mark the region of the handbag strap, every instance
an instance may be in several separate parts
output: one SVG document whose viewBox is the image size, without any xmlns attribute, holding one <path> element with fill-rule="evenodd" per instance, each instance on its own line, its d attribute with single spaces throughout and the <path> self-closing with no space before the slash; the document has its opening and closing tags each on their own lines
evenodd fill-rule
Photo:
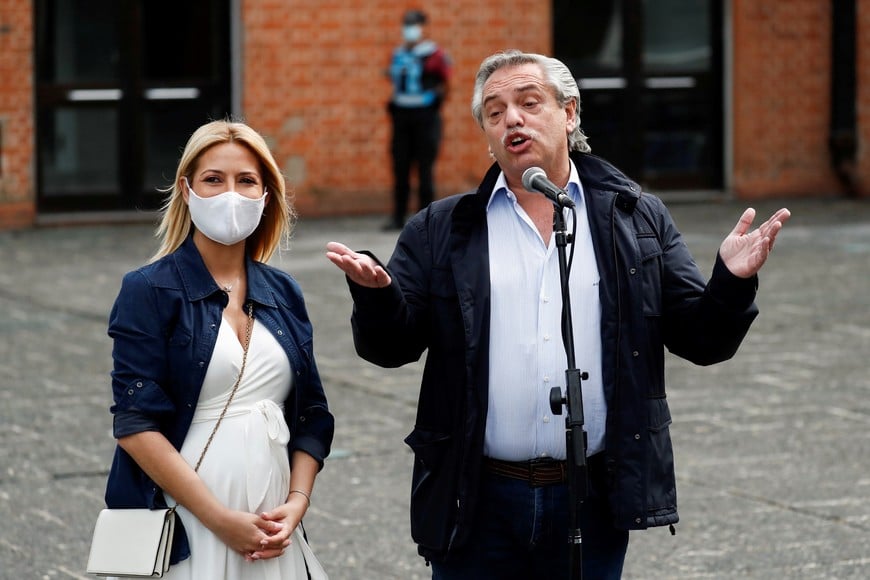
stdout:
<svg viewBox="0 0 870 580">
<path fill-rule="evenodd" d="M 253 303 L 249 301 L 248 306 L 248 320 L 247 318 L 245 341 L 243 347 L 243 355 L 241 367 L 239 373 L 228 398 L 196 464 L 194 471 L 197 472 L 208 449 L 211 444 L 215 434 L 223 419 L 238 389 L 245 369 L 252 331 L 253 325 Z"/>
</svg>

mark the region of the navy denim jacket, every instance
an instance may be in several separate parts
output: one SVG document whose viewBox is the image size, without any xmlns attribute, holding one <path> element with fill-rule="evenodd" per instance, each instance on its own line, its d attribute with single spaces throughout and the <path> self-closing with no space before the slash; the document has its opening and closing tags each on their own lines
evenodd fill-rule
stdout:
<svg viewBox="0 0 870 580">
<path fill-rule="evenodd" d="M 145 431 L 160 431 L 179 450 L 192 420 L 228 297 L 214 282 L 190 236 L 176 252 L 126 275 L 110 315 L 108 332 L 114 341 L 113 351 L 114 369 L 112 373 L 114 436 L 118 438 Z M 248 258 L 246 264 L 248 287 L 247 301 L 254 302 L 254 317 L 271 331 L 286 353 L 294 373 L 292 390 L 284 405 L 284 414 L 291 433 L 288 453 L 298 450 L 308 453 L 322 465 L 329 452 L 334 430 L 334 420 L 329 410 L 314 358 L 312 331 L 300 287 L 289 274 Z M 116 447 L 105 496 L 107 506 L 113 508 L 164 507 L 166 503 L 162 492 L 123 449 Z M 189 556 L 189 547 L 184 529 L 177 526 L 171 562 L 175 563 Z"/>
</svg>

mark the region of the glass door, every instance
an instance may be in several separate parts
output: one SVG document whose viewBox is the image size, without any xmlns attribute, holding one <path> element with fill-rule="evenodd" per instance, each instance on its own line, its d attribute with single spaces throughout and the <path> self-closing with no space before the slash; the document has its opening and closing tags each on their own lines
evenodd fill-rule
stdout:
<svg viewBox="0 0 870 580">
<path fill-rule="evenodd" d="M 616 0 L 609 2 L 594 0 L 554 0 L 554 55 L 568 65 L 577 78 L 581 92 L 581 123 L 594 153 L 606 158 L 646 187 L 654 189 L 720 189 L 723 185 L 723 136 L 721 0 Z"/>
<path fill-rule="evenodd" d="M 191 132 L 201 123 L 230 114 L 230 42 L 229 1 L 191 0 L 184 2 L 164 0 L 37 0 L 36 5 L 37 196 L 39 212 L 157 209 L 163 196 L 156 188 L 170 185 L 180 153 Z"/>
</svg>

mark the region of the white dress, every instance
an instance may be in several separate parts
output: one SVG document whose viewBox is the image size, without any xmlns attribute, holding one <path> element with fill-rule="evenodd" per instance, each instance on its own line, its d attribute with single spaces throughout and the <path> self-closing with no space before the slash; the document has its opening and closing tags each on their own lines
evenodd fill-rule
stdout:
<svg viewBox="0 0 870 580">
<path fill-rule="evenodd" d="M 287 450 L 290 433 L 283 416 L 282 406 L 290 390 L 292 371 L 286 354 L 266 327 L 255 320 L 250 341 L 247 363 L 242 380 L 197 473 L 218 499 L 229 508 L 254 513 L 269 511 L 285 502 L 289 490 L 290 468 Z M 250 562 L 228 547 L 185 508 L 178 506 L 177 515 L 183 523 L 190 545 L 191 557 L 171 567 L 164 578 L 175 580 L 287 580 L 306 579 L 306 559 L 314 578 L 326 577 L 298 528 L 291 537 L 292 543 L 281 557 Z M 243 348 L 228 322 L 224 319 L 220 326 L 215 349 L 208 367 L 192 424 L 181 449 L 181 455 L 194 467 L 230 394 L 241 365 Z M 171 506 L 175 503 L 171 497 L 166 498 Z"/>
</svg>

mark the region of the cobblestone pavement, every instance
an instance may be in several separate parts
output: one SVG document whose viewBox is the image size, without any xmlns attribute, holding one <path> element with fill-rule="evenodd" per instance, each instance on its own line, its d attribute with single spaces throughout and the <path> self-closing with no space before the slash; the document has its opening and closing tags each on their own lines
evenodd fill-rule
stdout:
<svg viewBox="0 0 870 580">
<path fill-rule="evenodd" d="M 760 315 L 734 360 L 703 369 L 669 356 L 668 377 L 682 518 L 674 538 L 663 528 L 632 534 L 625 579 L 854 579 L 870 577 L 870 291 L 870 203 L 837 199 L 788 201 L 794 214 L 761 277 Z M 105 332 L 107 315 L 124 273 L 142 263 L 156 247 L 149 224 L 0 231 L 0 410 L 0 579 L 83 578 L 92 527 L 99 509 L 113 445 L 109 405 L 110 342 Z M 396 235 L 379 231 L 381 217 L 300 221 L 292 247 L 273 260 L 300 280 L 313 318 L 318 361 L 337 422 L 335 449 L 318 481 L 306 524 L 313 546 L 333 579 L 410 579 L 430 577 L 410 538 L 407 512 L 411 457 L 401 440 L 412 427 L 420 364 L 385 371 L 362 361 L 353 352 L 348 321 L 351 304 L 342 275 L 324 258 L 324 244 L 333 239 L 389 257 Z M 718 243 L 734 225 L 745 204 L 734 202 L 673 203 L 672 211 L 703 271 L 709 271 Z M 758 204 L 760 215 L 769 215 L 776 203 Z"/>
</svg>

